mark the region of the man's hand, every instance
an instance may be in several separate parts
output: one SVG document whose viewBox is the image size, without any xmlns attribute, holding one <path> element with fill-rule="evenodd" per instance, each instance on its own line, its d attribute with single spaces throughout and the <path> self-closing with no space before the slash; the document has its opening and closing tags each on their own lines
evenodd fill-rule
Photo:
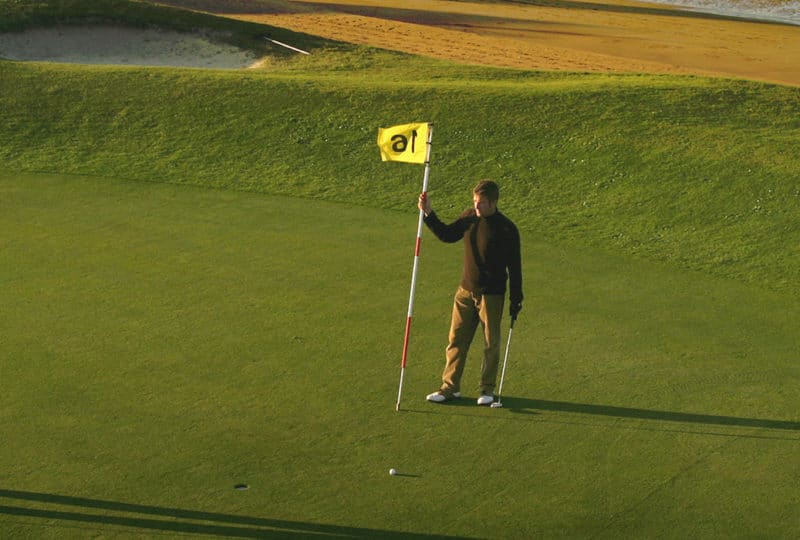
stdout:
<svg viewBox="0 0 800 540">
<path fill-rule="evenodd" d="M 418 206 L 420 210 L 424 212 L 425 216 L 428 216 L 432 211 L 432 207 L 426 192 L 420 194 L 418 201 Z"/>
<path fill-rule="evenodd" d="M 513 301 L 510 303 L 509 312 L 511 319 L 516 319 L 522 308 L 522 301 Z"/>
</svg>

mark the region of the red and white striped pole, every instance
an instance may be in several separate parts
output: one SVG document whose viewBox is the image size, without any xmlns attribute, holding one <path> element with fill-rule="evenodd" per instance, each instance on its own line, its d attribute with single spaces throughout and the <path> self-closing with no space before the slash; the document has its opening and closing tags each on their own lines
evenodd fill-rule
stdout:
<svg viewBox="0 0 800 540">
<path fill-rule="evenodd" d="M 407 316 L 402 354 L 400 380 L 396 407 L 396 411 L 400 411 L 400 405 L 402 394 L 405 371 L 407 363 L 407 357 L 413 310 L 420 250 L 423 227 L 424 212 L 420 210 L 419 214 L 411 283 Z M 423 183 L 422 190 L 422 194 L 427 194 L 428 188 L 430 169 L 430 160 L 433 124 L 428 124 L 428 132 Z"/>
</svg>

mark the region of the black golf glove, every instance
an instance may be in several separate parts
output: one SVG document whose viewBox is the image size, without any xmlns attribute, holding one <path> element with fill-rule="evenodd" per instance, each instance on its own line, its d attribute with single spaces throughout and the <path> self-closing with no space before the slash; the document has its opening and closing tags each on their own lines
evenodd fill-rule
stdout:
<svg viewBox="0 0 800 540">
<path fill-rule="evenodd" d="M 510 317 L 515 320 L 522 308 L 522 301 L 512 301 L 510 304 L 509 311 Z"/>
</svg>

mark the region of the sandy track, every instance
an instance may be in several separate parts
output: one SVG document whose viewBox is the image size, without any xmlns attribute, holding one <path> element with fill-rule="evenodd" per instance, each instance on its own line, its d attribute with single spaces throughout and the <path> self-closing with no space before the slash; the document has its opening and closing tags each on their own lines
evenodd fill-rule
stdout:
<svg viewBox="0 0 800 540">
<path fill-rule="evenodd" d="M 580 71 L 682 72 L 691 73 L 689 69 L 672 68 L 666 64 L 635 59 L 622 60 L 617 57 L 586 50 L 579 50 L 543 43 L 535 43 L 515 35 L 520 30 L 496 28 L 494 35 L 486 33 L 486 29 L 468 25 L 453 29 L 449 29 L 396 21 L 387 21 L 364 16 L 341 14 L 247 16 L 251 20 L 259 20 L 264 23 L 337 40 L 465 63 L 493 66 Z"/>
<path fill-rule="evenodd" d="M 534 69 L 604 72 L 631 72 L 708 74 L 800 85 L 800 26 L 796 26 L 709 17 L 653 5 L 618 0 L 596 3 L 597 8 L 575 7 L 545 7 L 517 4 L 487 4 L 445 0 L 417 0 L 413 3 L 391 0 L 314 0 L 315 11 L 309 13 L 233 14 L 229 16 L 263 23 L 333 39 L 468 63 Z"/>
</svg>

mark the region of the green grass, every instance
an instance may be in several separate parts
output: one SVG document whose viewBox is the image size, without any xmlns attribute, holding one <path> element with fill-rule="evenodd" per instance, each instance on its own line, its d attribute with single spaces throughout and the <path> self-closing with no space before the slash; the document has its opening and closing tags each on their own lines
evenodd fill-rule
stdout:
<svg viewBox="0 0 800 540">
<path fill-rule="evenodd" d="M 794 285 L 800 266 L 798 163 L 800 89 L 737 81 L 674 77 L 538 73 L 460 66 L 382 51 L 320 42 L 310 58 L 276 57 L 268 70 L 240 72 L 0 62 L 0 265 L 3 399 L 0 403 L 0 534 L 15 538 L 206 536 L 243 537 L 401 537 L 792 538 L 796 532 L 794 450 L 800 432 L 796 395 L 799 300 Z M 427 405 L 422 398 L 438 384 L 451 297 L 460 272 L 460 249 L 424 237 L 403 411 L 394 412 L 422 167 L 380 162 L 375 141 L 377 127 L 418 120 L 435 122 L 430 196 L 442 215 L 453 217 L 469 202 L 469 188 L 484 175 L 502 183 L 501 207 L 522 229 L 526 305 L 514 334 L 503 410 L 474 407 L 478 357 L 473 353 L 466 375 L 467 400 L 448 406 Z M 20 20 L 48 19 L 39 3 L 2 1 L 1 6 Z M 93 3 L 74 2 L 69 9 L 78 20 Z M 123 3 L 161 21 L 144 3 Z M 196 16 L 170 12 L 178 26 Z M 108 0 L 103 17 L 124 4 Z"/>
<path fill-rule="evenodd" d="M 2 177 L 0 227 L 7 232 L 2 246 L 4 394 L 0 521 L 10 537 L 117 537 L 182 532 L 235 537 L 286 529 L 301 536 L 324 532 L 352 537 L 389 537 L 400 533 L 505 538 L 556 537 L 788 537 L 797 500 L 791 456 L 800 428 L 796 415 L 797 303 L 741 284 L 616 256 L 541 243 L 526 235 L 524 264 L 529 298 L 512 344 L 503 410 L 476 408 L 477 355 L 467 368 L 464 403 L 448 406 L 427 405 L 422 397 L 436 386 L 441 367 L 449 301 L 459 273 L 460 248 L 425 240 L 402 412 L 394 412 L 415 213 L 229 191 L 76 177 L 21 176 Z M 232 489 L 240 481 L 251 485 L 245 493 Z M 389 477 L 390 466 L 409 476 Z"/>
<path fill-rule="evenodd" d="M 421 168 L 380 162 L 375 144 L 377 127 L 426 119 L 435 123 L 431 181 L 432 199 L 444 214 L 454 216 L 464 204 L 464 193 L 479 177 L 495 178 L 503 187 L 503 206 L 522 227 L 550 241 L 608 249 L 750 282 L 770 289 L 794 293 L 793 279 L 800 271 L 800 193 L 796 186 L 796 147 L 800 139 L 800 89 L 734 81 L 668 77 L 541 74 L 471 68 L 461 68 L 384 53 L 340 56 L 328 51 L 332 66 L 323 71 L 318 60 L 263 72 L 208 72 L 193 70 L 86 67 L 64 65 L 0 63 L 0 161 L 10 170 L 117 176 L 135 180 L 189 184 L 353 203 L 389 209 L 407 208 L 421 185 Z"/>
</svg>

